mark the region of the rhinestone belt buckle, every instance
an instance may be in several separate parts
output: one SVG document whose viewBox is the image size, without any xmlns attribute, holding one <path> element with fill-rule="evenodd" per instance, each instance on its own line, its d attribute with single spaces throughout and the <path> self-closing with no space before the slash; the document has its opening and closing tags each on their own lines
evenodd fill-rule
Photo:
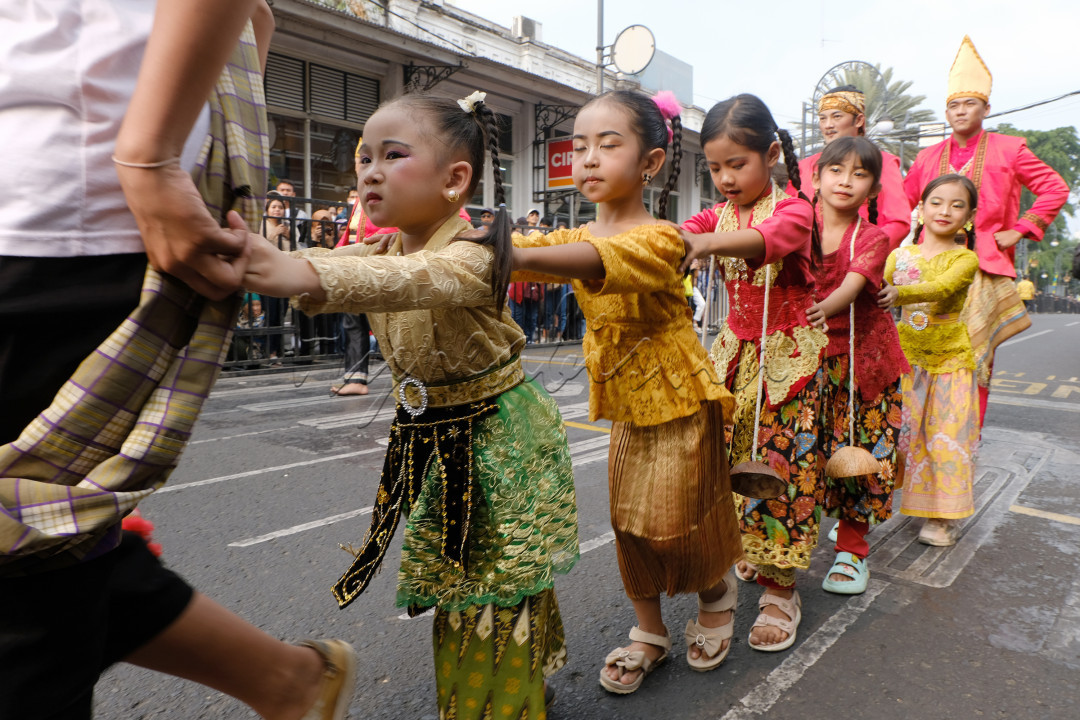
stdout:
<svg viewBox="0 0 1080 720">
<path fill-rule="evenodd" d="M 927 313 L 922 311 L 917 310 L 910 313 L 907 319 L 907 323 L 914 329 L 918 331 L 924 330 L 929 324 L 929 317 Z"/>
<path fill-rule="evenodd" d="M 415 418 L 421 415 L 426 411 L 429 401 L 427 388 L 422 381 L 414 377 L 407 377 L 400 382 L 398 389 L 398 398 L 401 405 L 410 416 Z M 415 405 L 410 398 L 410 394 L 414 397 L 419 394 L 419 402 Z M 411 393 L 407 392 L 410 387 L 415 388 L 415 392 Z"/>
</svg>

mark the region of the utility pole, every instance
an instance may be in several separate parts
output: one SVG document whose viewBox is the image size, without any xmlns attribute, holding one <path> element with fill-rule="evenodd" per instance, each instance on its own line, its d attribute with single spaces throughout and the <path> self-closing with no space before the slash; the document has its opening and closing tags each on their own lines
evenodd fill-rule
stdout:
<svg viewBox="0 0 1080 720">
<path fill-rule="evenodd" d="M 604 52 L 603 29 L 603 0 L 597 0 L 597 44 L 596 48 L 597 52 L 597 95 L 603 94 L 604 74 Z"/>
</svg>

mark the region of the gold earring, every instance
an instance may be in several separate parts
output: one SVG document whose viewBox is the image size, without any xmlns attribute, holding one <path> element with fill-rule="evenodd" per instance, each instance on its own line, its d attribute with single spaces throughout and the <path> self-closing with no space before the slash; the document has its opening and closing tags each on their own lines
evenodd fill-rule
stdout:
<svg viewBox="0 0 1080 720">
<path fill-rule="evenodd" d="M 454 203 L 458 201 L 459 195 L 456 190 L 451 189 L 448 194 L 447 198 L 449 203 Z"/>
<path fill-rule="evenodd" d="M 643 185 L 647 185 L 652 182 L 653 177 L 652 175 L 648 173 L 644 173 L 643 176 Z"/>
<path fill-rule="evenodd" d="M 963 227 L 964 231 L 971 232 L 973 229 L 973 224 L 971 220 L 967 221 Z"/>
<path fill-rule="evenodd" d="M 921 226 L 922 225 L 924 224 L 924 221 L 922 216 L 918 216 L 917 220 L 917 224 Z"/>
</svg>

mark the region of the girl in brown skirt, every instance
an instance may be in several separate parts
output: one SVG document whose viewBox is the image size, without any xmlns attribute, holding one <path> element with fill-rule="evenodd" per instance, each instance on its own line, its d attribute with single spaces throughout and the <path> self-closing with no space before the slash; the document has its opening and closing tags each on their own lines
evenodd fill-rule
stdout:
<svg viewBox="0 0 1080 720">
<path fill-rule="evenodd" d="M 668 655 L 672 641 L 661 615 L 660 594 L 698 593 L 699 613 L 686 624 L 687 660 L 694 670 L 712 670 L 726 658 L 732 630 L 737 585 L 729 569 L 742 554 L 730 485 L 723 428 L 734 402 L 696 336 L 678 268 L 686 250 L 677 228 L 657 223 L 643 205 L 643 190 L 661 170 L 670 141 L 673 166 L 659 200 L 659 216 L 665 217 L 668 194 L 676 182 L 681 158 L 679 108 L 673 97 L 653 101 L 637 92 L 615 91 L 593 100 L 582 109 L 575 120 L 573 167 L 575 186 L 597 206 L 597 220 L 582 228 L 515 238 L 515 280 L 550 281 L 552 276 L 571 278 L 588 326 L 582 347 L 590 379 L 590 417 L 613 420 L 609 465 L 610 504 L 620 572 L 639 623 L 630 632 L 630 644 L 609 653 L 599 680 L 608 691 L 623 694 L 635 691 L 647 673 Z"/>
</svg>

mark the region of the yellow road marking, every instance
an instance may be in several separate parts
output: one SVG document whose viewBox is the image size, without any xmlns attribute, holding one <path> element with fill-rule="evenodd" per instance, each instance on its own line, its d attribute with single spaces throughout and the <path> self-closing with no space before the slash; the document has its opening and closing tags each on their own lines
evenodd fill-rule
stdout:
<svg viewBox="0 0 1080 720">
<path fill-rule="evenodd" d="M 564 421 L 565 426 L 578 429 L 591 430 L 610 434 L 611 429 L 589 424 L 579 423 L 571 421 Z"/>
<path fill-rule="evenodd" d="M 1012 505 L 1009 510 L 1016 513 L 1058 522 L 1080 526 L 1080 517 L 1073 516 L 1050 512 L 1034 509 L 1019 505 Z"/>
<path fill-rule="evenodd" d="M 1046 380 L 1052 380 L 1056 379 L 1056 376 L 1052 375 L 1051 376 L 1047 376 Z"/>
</svg>

